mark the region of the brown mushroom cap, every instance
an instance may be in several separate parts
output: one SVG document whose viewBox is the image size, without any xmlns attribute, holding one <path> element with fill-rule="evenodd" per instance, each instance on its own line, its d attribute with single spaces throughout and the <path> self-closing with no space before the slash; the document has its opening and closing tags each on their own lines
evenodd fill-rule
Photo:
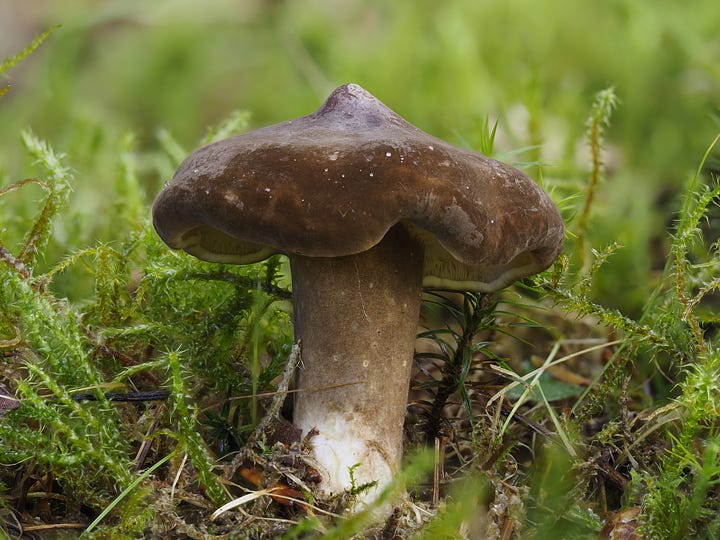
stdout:
<svg viewBox="0 0 720 540">
<path fill-rule="evenodd" d="M 425 246 L 425 287 L 492 291 L 548 267 L 560 253 L 564 233 L 562 220 L 552 200 L 533 180 L 514 168 L 471 151 L 459 149 L 414 127 L 358 85 L 350 84 L 336 89 L 318 111 L 306 116 L 239 135 L 201 148 L 188 157 L 156 200 L 152 212 L 157 233 L 170 246 L 209 261 L 244 264 L 260 261 L 276 252 L 314 257 L 337 257 L 363 252 L 378 244 L 392 226 L 402 222 Z"/>
</svg>

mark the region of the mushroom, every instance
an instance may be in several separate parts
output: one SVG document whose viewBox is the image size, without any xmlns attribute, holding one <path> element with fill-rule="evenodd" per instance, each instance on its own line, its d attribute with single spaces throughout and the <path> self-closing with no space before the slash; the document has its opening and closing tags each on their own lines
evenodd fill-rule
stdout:
<svg viewBox="0 0 720 540">
<path fill-rule="evenodd" d="M 360 497 L 367 503 L 391 482 L 401 463 L 405 409 L 423 288 L 492 292 L 550 266 L 560 252 L 564 233 L 561 215 L 547 194 L 521 171 L 471 151 L 457 148 L 414 127 L 358 85 L 348 84 L 335 90 L 317 112 L 201 147 L 187 158 L 153 204 L 155 230 L 171 248 L 183 250 L 205 261 L 240 264 L 255 263 L 279 252 L 290 257 L 295 338 L 302 341 L 302 365 L 297 375 L 293 422 L 304 434 L 315 433 L 310 442 L 322 477 L 321 492 L 337 495 L 353 485 L 376 483 Z"/>
</svg>

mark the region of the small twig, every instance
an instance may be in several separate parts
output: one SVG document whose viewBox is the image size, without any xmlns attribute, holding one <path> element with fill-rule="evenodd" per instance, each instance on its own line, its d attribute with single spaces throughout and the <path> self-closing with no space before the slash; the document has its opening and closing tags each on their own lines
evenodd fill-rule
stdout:
<svg viewBox="0 0 720 540">
<path fill-rule="evenodd" d="M 10 251 L 5 248 L 4 246 L 0 245 L 0 259 L 4 260 L 8 266 L 16 271 L 20 276 L 23 280 L 30 282 L 32 278 L 32 276 L 26 265 L 18 258 L 15 258 Z"/>
<path fill-rule="evenodd" d="M 36 178 L 28 178 L 23 180 L 15 182 L 0 188 L 0 196 L 1 196 L 23 187 L 28 184 L 33 183 L 38 185 L 46 191 L 51 191 L 47 183 L 41 181 Z"/>
<path fill-rule="evenodd" d="M 296 369 L 301 360 L 301 342 L 299 339 L 293 346 L 286 365 L 284 369 L 282 377 L 271 403 L 267 410 L 265 415 L 253 432 L 250 440 L 255 441 L 261 440 L 263 435 L 274 421 L 278 418 L 283 404 L 288 393 L 290 385 Z"/>
<path fill-rule="evenodd" d="M 513 521 L 512 521 L 508 515 L 508 519 L 506 519 L 503 529 L 501 540 L 509 540 L 512 536 L 514 525 Z"/>
<path fill-rule="evenodd" d="M 136 455 L 134 468 L 136 472 L 142 468 L 153 441 L 151 436 L 157 429 L 159 425 L 166 408 L 164 404 L 160 404 L 157 408 L 153 419 L 144 437 Z"/>
<path fill-rule="evenodd" d="M 157 401 L 161 401 L 167 399 L 171 392 L 167 390 L 156 390 L 154 391 L 123 393 L 110 392 L 103 394 L 108 401 L 119 402 L 134 402 Z M 94 394 L 84 393 L 72 394 L 72 398 L 76 401 L 97 401 L 98 397 Z"/>
<path fill-rule="evenodd" d="M 284 400 L 290 391 L 289 386 L 298 365 L 301 361 L 301 341 L 299 340 L 293 346 L 284 369 L 282 377 L 277 389 L 273 394 L 273 399 L 264 417 L 256 427 L 248 440 L 248 443 L 242 451 L 237 454 L 226 468 L 226 475 L 231 478 L 246 459 L 251 456 L 252 461 L 265 467 L 267 463 L 263 457 L 255 453 L 252 449 L 252 443 L 261 441 L 265 432 L 279 416 Z"/>
<path fill-rule="evenodd" d="M 177 472 L 173 481 L 170 493 L 170 499 L 173 500 L 174 496 L 177 485 L 179 481 L 188 458 L 188 453 L 186 452 L 183 456 L 181 463 L 178 468 Z"/>
<path fill-rule="evenodd" d="M 442 435 L 435 438 L 435 460 L 433 480 L 432 508 L 436 508 L 439 504 L 440 496 L 440 485 L 444 478 L 444 465 L 447 437 Z"/>
<path fill-rule="evenodd" d="M 363 381 L 357 380 L 359 381 L 353 381 L 328 385 L 314 386 L 310 388 L 294 389 L 289 389 L 281 392 L 282 394 L 287 395 L 298 393 L 316 392 L 321 391 L 330 390 L 347 386 L 363 384 Z M 247 394 L 235 396 L 226 399 L 232 401 L 248 399 L 252 399 L 253 397 L 262 398 L 275 398 L 280 392 L 276 389 L 275 391 L 261 392 L 254 394 Z M 204 411 L 212 408 L 212 406 L 202 410 Z"/>
<path fill-rule="evenodd" d="M 22 526 L 23 533 L 38 532 L 59 530 L 78 529 L 84 529 L 88 525 L 85 523 L 57 523 L 53 524 L 35 525 Z"/>
</svg>

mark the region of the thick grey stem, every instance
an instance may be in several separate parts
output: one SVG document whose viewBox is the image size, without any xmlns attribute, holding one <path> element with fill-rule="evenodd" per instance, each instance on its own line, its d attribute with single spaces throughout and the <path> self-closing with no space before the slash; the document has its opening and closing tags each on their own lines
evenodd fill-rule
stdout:
<svg viewBox="0 0 720 540">
<path fill-rule="evenodd" d="M 312 439 L 315 456 L 321 468 L 324 490 L 329 493 L 338 493 L 351 486 L 349 468 L 359 463 L 353 474 L 357 485 L 377 480 L 379 490 L 387 485 L 399 468 L 402 455 L 403 425 L 407 401 L 408 387 L 421 300 L 423 251 L 402 226 L 395 226 L 377 246 L 360 254 L 337 258 L 317 258 L 291 256 L 296 339 L 302 339 L 302 362 L 298 376 L 298 392 L 295 399 L 294 422 L 305 434 L 314 427 L 319 433 Z M 365 500 L 371 500 L 379 491 L 366 493 Z"/>
</svg>

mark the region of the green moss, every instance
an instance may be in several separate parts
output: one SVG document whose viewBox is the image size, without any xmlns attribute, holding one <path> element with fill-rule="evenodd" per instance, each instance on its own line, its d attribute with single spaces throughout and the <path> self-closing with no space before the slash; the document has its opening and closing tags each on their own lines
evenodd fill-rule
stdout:
<svg viewBox="0 0 720 540">
<path fill-rule="evenodd" d="M 687 181 L 683 181 L 714 128 L 706 119 L 718 87 L 711 66 L 718 3 L 705 0 L 689 12 L 645 1 L 628 6 L 605 4 L 577 13 L 557 3 L 346 2 L 332 12 L 321 3 L 250 3 L 229 15 L 222 1 L 209 1 L 201 18 L 185 2 L 161 2 L 139 15 L 131 4 L 100 6 L 90 17 L 80 1 L 49 8 L 49 17 L 64 21 L 0 64 L 0 74 L 18 76 L 0 85 L 2 155 L 0 159 L 0 404 L 0 449 L 0 483 L 3 489 L 0 533 L 10 531 L 19 507 L 38 520 L 91 522 L 103 509 L 111 510 L 89 537 L 191 536 L 382 537 L 457 538 L 487 531 L 530 538 L 596 538 L 605 512 L 641 508 L 638 526 L 648 538 L 717 537 L 720 493 L 717 297 L 720 288 L 717 219 L 716 139 Z M 243 492 L 226 475 L 234 453 L 244 450 L 287 359 L 292 339 L 287 266 L 280 257 L 248 268 L 212 265 L 166 249 L 148 220 L 151 199 L 191 148 L 260 125 L 310 112 L 337 82 L 358 81 L 415 123 L 440 136 L 509 160 L 535 173 L 560 206 L 569 232 L 564 256 L 547 272 L 492 298 L 469 294 L 425 302 L 429 328 L 421 335 L 437 347 L 417 358 L 424 371 L 413 380 L 413 391 L 424 391 L 407 417 L 408 447 L 437 444 L 437 465 L 445 455 L 438 508 L 432 508 L 432 458 L 414 458 L 382 499 L 395 502 L 403 485 L 412 497 L 384 525 L 372 526 L 369 512 L 345 519 L 280 506 L 263 496 L 246 512 L 285 521 L 241 523 L 240 512 L 210 524 L 212 509 Z M 291 463 L 305 450 L 261 447 L 269 479 L 293 482 Z M 596 368 L 586 386 L 558 381 L 548 364 L 569 365 L 579 356 Z M 163 400 L 128 404 L 108 400 L 106 392 L 134 393 L 157 391 Z M 16 66 L 52 34 L 52 39 L 19 74 Z M 589 156 L 578 159 L 577 147 L 589 144 Z M 593 342 L 573 349 L 576 334 Z"/>
</svg>

